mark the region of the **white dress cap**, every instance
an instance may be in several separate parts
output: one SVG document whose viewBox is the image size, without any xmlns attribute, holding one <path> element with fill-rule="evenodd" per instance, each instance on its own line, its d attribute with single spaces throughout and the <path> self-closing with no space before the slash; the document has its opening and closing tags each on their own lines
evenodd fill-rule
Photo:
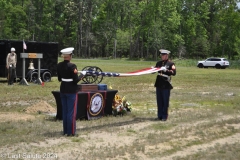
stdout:
<svg viewBox="0 0 240 160">
<path fill-rule="evenodd" d="M 69 48 L 62 49 L 60 52 L 63 54 L 71 54 L 73 52 L 74 48 L 73 47 L 69 47 Z"/>
<path fill-rule="evenodd" d="M 11 52 L 15 52 L 15 48 L 12 47 L 11 50 Z"/>
<path fill-rule="evenodd" d="M 163 49 L 158 50 L 163 54 L 169 54 L 170 52 L 170 51 Z"/>
</svg>

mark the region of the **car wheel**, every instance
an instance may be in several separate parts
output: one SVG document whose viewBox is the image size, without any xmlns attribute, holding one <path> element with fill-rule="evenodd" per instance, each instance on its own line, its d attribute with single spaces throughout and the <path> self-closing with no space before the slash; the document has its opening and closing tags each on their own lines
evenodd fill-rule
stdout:
<svg viewBox="0 0 240 160">
<path fill-rule="evenodd" d="M 202 63 L 198 64 L 199 69 L 200 68 L 203 68 L 204 67 Z"/>
<path fill-rule="evenodd" d="M 220 64 L 216 64 L 215 66 L 218 70 L 219 68 L 220 70 L 221 66 Z"/>
<path fill-rule="evenodd" d="M 50 82 L 51 80 L 51 73 L 47 71 L 43 73 L 42 76 L 42 80 L 45 82 Z"/>
</svg>

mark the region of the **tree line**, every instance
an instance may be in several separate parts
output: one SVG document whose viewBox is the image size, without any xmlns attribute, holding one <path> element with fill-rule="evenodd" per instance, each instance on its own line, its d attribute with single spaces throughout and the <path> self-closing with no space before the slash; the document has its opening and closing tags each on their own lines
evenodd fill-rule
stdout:
<svg viewBox="0 0 240 160">
<path fill-rule="evenodd" d="M 58 42 L 60 48 L 71 46 L 75 48 L 75 53 L 78 57 L 87 58 L 101 57 L 116 58 L 122 57 L 131 58 L 157 59 L 160 48 L 168 49 L 172 52 L 171 56 L 178 58 L 206 58 L 210 56 L 216 56 L 225 57 L 231 59 L 238 59 L 240 56 L 240 9 L 236 6 L 240 0 L 0 0 L 0 39 L 12 39 L 29 41 Z"/>
</svg>

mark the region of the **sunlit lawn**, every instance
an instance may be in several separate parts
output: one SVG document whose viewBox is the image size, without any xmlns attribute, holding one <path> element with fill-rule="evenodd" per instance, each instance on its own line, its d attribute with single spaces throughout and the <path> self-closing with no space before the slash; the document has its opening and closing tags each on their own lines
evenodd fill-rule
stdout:
<svg viewBox="0 0 240 160">
<path fill-rule="evenodd" d="M 170 122 L 159 126 L 154 124 L 147 129 L 159 131 L 164 130 L 173 130 L 171 135 L 164 133 L 161 134 L 165 139 L 152 138 L 156 134 L 146 136 L 146 141 L 144 145 L 150 145 L 167 141 L 173 138 L 178 139 L 180 135 L 184 138 L 190 133 L 200 137 L 204 137 L 208 134 L 213 136 L 196 141 L 190 141 L 182 146 L 189 146 L 208 142 L 222 136 L 222 137 L 233 134 L 236 130 L 231 131 L 224 127 L 225 123 L 218 122 L 214 121 L 204 125 L 199 125 L 199 130 L 188 128 L 176 134 L 178 131 L 176 127 L 181 123 L 196 122 L 207 119 L 211 120 L 216 118 L 220 115 L 230 115 L 233 117 L 239 114 L 240 110 L 240 70 L 228 68 L 226 69 L 216 69 L 214 68 L 200 69 L 194 65 L 196 62 L 192 60 L 189 62 L 178 60 L 176 61 L 177 71 L 177 75 L 172 78 L 172 84 L 175 88 L 171 91 L 170 110 Z M 96 127 L 100 125 L 99 130 L 103 129 L 112 133 L 112 127 L 104 127 L 105 125 L 112 126 L 120 122 L 126 122 L 131 121 L 133 117 L 138 118 L 156 118 L 156 101 L 154 83 L 157 74 L 148 74 L 148 75 L 125 77 L 104 77 L 101 83 L 106 84 L 117 90 L 119 95 L 124 96 L 132 103 L 132 114 L 121 117 L 105 117 L 101 120 L 91 122 L 87 121 L 81 121 L 81 126 L 86 129 L 82 132 L 88 133 Z M 15 84 L 14 86 L 8 86 L 4 78 L 1 78 L 0 88 L 0 108 L 1 112 L 11 112 L 24 113 L 25 108 L 41 100 L 45 101 L 56 108 L 56 103 L 51 91 L 59 90 L 59 83 L 56 77 L 53 77 L 51 82 L 47 83 L 43 86 L 31 83 L 29 86 Z M 0 133 L 1 137 L 0 144 L 1 146 L 24 142 L 30 143 L 40 141 L 53 136 L 60 137 L 62 125 L 61 121 L 52 121 L 46 120 L 44 115 L 33 114 L 36 118 L 36 120 L 8 122 L 0 122 Z M 155 65 L 156 61 L 139 61 L 117 60 L 83 59 L 74 59 L 72 62 L 77 64 L 79 71 L 86 66 L 97 66 L 105 72 L 117 72 L 121 73 L 134 71 L 145 68 L 150 67 Z M 175 152 L 181 145 L 179 143 L 172 143 L 173 149 L 163 153 L 164 154 Z M 219 126 L 223 132 L 217 134 L 209 128 Z M 126 134 L 136 136 L 136 131 L 133 129 L 128 129 Z M 226 123 L 240 123 L 236 120 L 229 120 Z M 216 149 L 223 150 L 222 146 Z M 239 144 L 234 146 L 239 149 Z M 200 132 L 205 129 L 207 132 Z M 157 152 L 155 155 L 150 156 L 158 156 Z M 229 147 L 234 150 L 233 146 Z M 141 148 L 141 144 L 137 144 Z"/>
</svg>

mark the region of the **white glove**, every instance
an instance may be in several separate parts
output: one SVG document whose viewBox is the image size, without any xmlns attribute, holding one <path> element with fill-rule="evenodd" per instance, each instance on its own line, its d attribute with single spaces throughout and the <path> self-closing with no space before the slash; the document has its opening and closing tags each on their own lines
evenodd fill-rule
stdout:
<svg viewBox="0 0 240 160">
<path fill-rule="evenodd" d="M 81 71 L 82 76 L 83 75 L 86 75 L 87 72 L 85 71 Z"/>
<path fill-rule="evenodd" d="M 161 67 L 161 69 L 160 70 L 164 72 L 168 71 L 167 70 L 166 67 Z"/>
<path fill-rule="evenodd" d="M 156 67 L 152 66 L 151 66 L 152 69 Z"/>
</svg>

